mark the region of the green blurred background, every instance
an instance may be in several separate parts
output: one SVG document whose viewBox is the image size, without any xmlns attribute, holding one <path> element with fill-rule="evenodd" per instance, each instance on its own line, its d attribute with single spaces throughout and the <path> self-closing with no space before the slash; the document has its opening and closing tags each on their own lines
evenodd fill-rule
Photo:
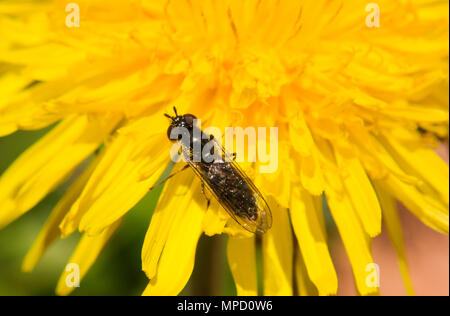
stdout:
<svg viewBox="0 0 450 316">
<path fill-rule="evenodd" d="M 22 260 L 42 227 L 54 206 L 64 193 L 68 184 L 67 182 L 53 192 L 38 205 L 19 219 L 0 231 L 0 295 L 53 295 L 58 280 L 80 237 L 78 233 L 54 243 L 46 253 L 32 273 L 21 273 Z M 81 286 L 74 291 L 71 295 L 140 295 L 149 281 L 141 270 L 141 249 L 150 220 L 162 187 L 161 186 L 148 193 L 126 216 L 124 222 L 85 277 L 81 282 Z M 203 236 L 198 244 L 195 268 L 189 283 L 181 294 L 188 295 L 236 295 L 235 289 L 226 259 L 226 236 L 211 237 Z M 20 131 L 6 137 L 0 138 L 0 174 L 30 145 L 46 133 L 50 128 L 37 131 Z"/>
</svg>

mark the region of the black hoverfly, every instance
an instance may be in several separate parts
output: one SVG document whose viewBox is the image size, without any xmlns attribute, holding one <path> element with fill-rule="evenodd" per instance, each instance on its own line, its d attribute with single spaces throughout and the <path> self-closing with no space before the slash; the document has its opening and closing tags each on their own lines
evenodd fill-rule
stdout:
<svg viewBox="0 0 450 316">
<path fill-rule="evenodd" d="M 234 220 L 245 229 L 256 234 L 263 234 L 271 228 L 272 224 L 272 217 L 270 209 L 267 203 L 260 192 L 249 178 L 233 159 L 225 159 L 231 157 L 215 139 L 213 135 L 206 134 L 194 125 L 196 118 L 193 114 L 178 115 L 174 106 L 175 117 L 165 114 L 171 121 L 167 134 L 171 141 L 180 143 L 180 150 L 185 157 L 187 164 L 181 171 L 190 167 L 201 180 L 203 193 L 205 186 Z M 187 142 L 183 141 L 181 136 L 171 135 L 174 128 L 183 128 L 187 133 Z M 211 142 L 218 150 L 215 151 L 207 149 L 206 154 L 200 155 L 199 159 L 193 159 L 198 150 L 203 153 L 206 146 L 211 146 Z M 209 201 L 207 197 L 209 207 Z"/>
</svg>

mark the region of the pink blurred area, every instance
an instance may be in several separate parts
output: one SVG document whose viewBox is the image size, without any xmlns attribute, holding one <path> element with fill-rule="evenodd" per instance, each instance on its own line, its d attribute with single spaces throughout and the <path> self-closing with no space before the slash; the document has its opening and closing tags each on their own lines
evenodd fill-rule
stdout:
<svg viewBox="0 0 450 316">
<path fill-rule="evenodd" d="M 400 215 L 402 223 L 409 270 L 415 293 L 419 296 L 449 296 L 449 237 L 430 229 L 404 208 L 400 207 Z M 380 267 L 380 294 L 386 296 L 399 296 L 406 295 L 397 260 L 396 254 L 392 246 L 385 228 L 383 228 L 383 233 L 374 239 L 372 247 L 374 260 Z M 339 283 L 338 295 L 348 296 L 357 294 L 354 284 L 352 270 L 343 245 L 337 237 L 332 244 L 332 255 L 338 275 Z M 448 164 L 449 158 L 448 144 L 440 147 L 437 151 Z"/>
</svg>

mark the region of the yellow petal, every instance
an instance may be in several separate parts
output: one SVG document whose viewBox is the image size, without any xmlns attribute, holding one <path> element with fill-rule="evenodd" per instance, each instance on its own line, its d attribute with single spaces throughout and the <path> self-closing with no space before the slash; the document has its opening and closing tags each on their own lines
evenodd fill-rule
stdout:
<svg viewBox="0 0 450 316">
<path fill-rule="evenodd" d="M 91 117 L 86 115 L 66 119 L 35 144 L 25 151 L 5 172 L 0 180 L 0 204 L 11 205 L 11 208 L 3 208 L 0 212 L 0 227 L 5 226 L 29 210 L 64 180 L 74 169 L 79 164 L 101 144 L 117 123 L 118 119 L 114 117 L 101 118 L 97 116 Z"/>
<path fill-rule="evenodd" d="M 222 234 L 224 230 L 226 224 L 230 217 L 229 216 L 213 197 L 207 197 L 211 200 L 211 204 L 205 215 L 202 227 L 204 232 L 208 236 L 212 236 L 218 234 Z M 205 199 L 205 208 L 207 203 Z"/>
<path fill-rule="evenodd" d="M 434 203 L 433 201 L 426 198 L 426 196 L 415 187 L 404 183 L 391 174 L 385 179 L 379 180 L 381 185 L 393 196 L 398 200 L 404 204 L 406 208 L 425 224 L 436 230 L 445 234 L 448 234 L 449 230 L 449 222 L 448 207 L 447 209 L 442 205 Z"/>
<path fill-rule="evenodd" d="M 290 208 L 291 221 L 300 247 L 301 253 L 305 263 L 309 278 L 315 285 L 321 295 L 335 295 L 337 292 L 338 282 L 336 273 L 329 253 L 326 236 L 322 226 L 323 219 L 321 209 L 317 209 L 313 197 L 303 189 L 298 187 L 293 187 Z"/>
<path fill-rule="evenodd" d="M 387 115 L 399 119 L 420 122 L 435 122 L 437 123 L 448 122 L 448 111 L 438 109 L 430 107 L 420 106 L 416 105 L 396 104 L 390 104 L 389 107 L 383 108 L 382 113 L 383 115 Z"/>
<path fill-rule="evenodd" d="M 31 272 L 49 246 L 60 236 L 61 232 L 59 226 L 67 212 L 69 211 L 72 205 L 78 198 L 86 183 L 96 166 L 100 158 L 97 156 L 94 161 L 90 164 L 69 188 L 65 194 L 57 204 L 51 214 L 26 256 L 22 265 L 22 270 L 26 272 Z"/>
<path fill-rule="evenodd" d="M 5 136 L 19 129 L 26 130 L 34 130 L 43 128 L 48 126 L 61 119 L 63 117 L 57 113 L 48 113 L 44 108 L 42 104 L 39 104 L 36 100 L 30 101 L 25 95 L 24 97 L 25 92 L 17 93 L 13 100 L 18 99 L 17 101 L 7 100 L 11 102 L 0 107 L 0 136 Z M 25 90 L 28 94 L 31 89 Z"/>
<path fill-rule="evenodd" d="M 297 287 L 297 291 L 299 296 L 318 296 L 318 291 L 315 286 L 313 282 L 309 279 L 307 270 L 303 259 L 301 253 L 297 252 L 295 258 L 295 278 Z"/>
<path fill-rule="evenodd" d="M 366 231 L 370 237 L 375 237 L 381 233 L 382 212 L 378 200 L 371 183 L 363 167 L 358 159 L 356 158 L 345 157 L 338 149 L 335 152 L 338 165 L 345 173 L 343 177 L 343 181 L 354 208 L 358 215 Z"/>
<path fill-rule="evenodd" d="M 341 189 L 344 186 L 339 175 L 334 172 L 330 171 L 325 173 L 327 181 L 327 186 L 325 192 L 330 210 L 338 229 L 343 242 L 352 267 L 357 289 L 361 295 L 371 295 L 378 294 L 378 287 L 370 287 L 371 283 L 366 282 L 369 276 L 366 270 L 368 266 L 374 263 L 371 253 L 368 235 L 366 234 L 349 198 L 345 191 Z M 324 141 L 317 142 L 324 160 L 327 160 L 330 165 L 336 162 L 330 145 Z"/>
<path fill-rule="evenodd" d="M 273 197 L 269 197 L 268 202 L 272 212 L 273 218 L 273 223 L 272 227 L 263 237 L 263 255 L 264 277 L 264 295 L 293 295 L 293 245 L 292 232 L 287 209 L 283 208 L 278 205 Z"/>
<path fill-rule="evenodd" d="M 0 109 L 9 102 L 6 102 L 15 94 L 19 92 L 31 83 L 31 79 L 21 76 L 16 73 L 11 72 L 4 74 L 0 77 L 0 95 L 3 97 L 0 101 Z"/>
<path fill-rule="evenodd" d="M 254 182 L 258 189 L 265 195 L 277 196 L 277 202 L 282 206 L 287 208 L 289 204 L 290 194 L 291 176 L 289 168 L 278 164 L 278 168 L 274 172 L 268 173 L 262 173 L 258 172 L 263 164 L 260 162 L 256 162 L 253 172 L 256 173 L 255 176 Z M 278 162 L 287 163 L 293 158 L 290 155 L 289 147 L 290 145 L 280 142 L 278 146 L 279 147 L 278 154 Z"/>
<path fill-rule="evenodd" d="M 155 137 L 144 144 L 137 139 L 124 135 L 119 135 L 106 150 L 104 157 L 99 163 L 89 180 L 80 198 L 78 213 L 82 217 L 79 227 L 80 231 L 86 231 L 90 234 L 97 234 L 105 227 L 116 221 L 135 205 L 149 190 L 164 170 L 169 157 L 170 144 L 166 147 L 160 145 L 167 143 L 162 137 Z M 142 180 L 141 175 L 144 170 L 152 176 Z M 149 148 L 149 154 L 143 148 Z"/>
<path fill-rule="evenodd" d="M 248 238 L 235 238 L 230 236 L 228 240 L 227 253 L 229 266 L 233 276 L 238 296 L 254 296 L 258 295 L 258 288 L 256 272 L 256 268 L 255 241 L 254 237 Z"/>
<path fill-rule="evenodd" d="M 308 156 L 312 155 L 315 149 L 314 141 L 312 137 L 311 132 L 305 121 L 304 117 L 302 115 L 298 115 L 296 119 L 293 119 L 291 124 L 289 124 L 289 131 L 290 139 L 295 150 L 302 156 Z"/>
<path fill-rule="evenodd" d="M 205 212 L 205 204 L 198 201 L 201 196 L 200 182 L 196 180 L 194 188 L 190 188 L 189 192 L 187 193 L 188 207 L 183 207 L 179 204 L 178 208 L 172 209 L 165 208 L 164 212 L 171 211 L 176 213 L 175 218 L 172 224 L 159 261 L 156 274 L 150 281 L 146 289 L 144 290 L 143 295 L 178 295 L 185 286 L 189 279 L 194 266 L 196 248 L 198 240 L 202 232 L 202 224 Z"/>
<path fill-rule="evenodd" d="M 142 261 L 142 269 L 146 274 L 149 279 L 153 279 L 156 275 L 158 264 L 160 257 L 170 233 L 177 214 L 185 209 L 190 207 L 189 204 L 192 198 L 189 189 L 192 185 L 195 176 L 189 169 L 168 180 L 164 188 L 154 212 L 144 240 L 141 257 Z"/>
<path fill-rule="evenodd" d="M 70 268 L 69 264 L 74 264 L 78 265 L 79 271 L 79 281 L 83 278 L 90 268 L 95 262 L 107 243 L 120 225 L 122 221 L 118 221 L 105 229 L 102 233 L 95 236 L 89 236 L 85 233 L 79 242 L 77 247 L 69 260 L 65 270 L 62 274 L 58 282 L 56 290 L 56 295 L 69 295 L 75 288 L 68 285 L 67 281 L 70 281 L 75 271 L 67 268 Z"/>
<path fill-rule="evenodd" d="M 368 277 L 366 269 L 369 265 L 374 263 L 371 253 L 368 238 L 363 229 L 348 197 L 344 196 L 338 196 L 334 193 L 330 193 L 327 191 L 327 199 L 335 222 L 337 226 L 348 256 L 351 263 L 356 284 L 358 291 L 361 295 L 371 295 L 378 294 L 378 288 L 374 287 L 368 287 L 366 282 Z"/>
<path fill-rule="evenodd" d="M 353 131 L 352 135 L 353 137 L 351 140 L 356 142 L 359 148 L 366 153 L 365 159 L 375 159 L 377 168 L 378 170 L 370 170 L 371 172 L 371 177 L 376 178 L 382 178 L 389 174 L 393 174 L 404 182 L 416 185 L 421 185 L 422 181 L 416 177 L 405 173 L 398 165 L 392 156 L 382 145 L 378 139 L 368 132 L 365 132 L 360 129 Z"/>
<path fill-rule="evenodd" d="M 382 140 L 388 150 L 396 157 L 399 164 L 412 173 L 426 180 L 439 194 L 443 201 L 448 207 L 449 203 L 449 167 L 432 149 L 419 144 L 402 142 L 394 137 L 385 137 Z M 406 133 L 402 130 L 402 134 Z"/>
<path fill-rule="evenodd" d="M 397 255 L 400 271 L 402 276 L 406 291 L 409 296 L 414 296 L 414 291 L 407 264 L 407 259 L 403 236 L 402 227 L 397 208 L 397 202 L 388 194 L 383 190 L 381 186 L 375 183 L 374 186 L 378 195 L 382 207 L 384 220 L 389 236 Z"/>
<path fill-rule="evenodd" d="M 313 153 L 311 156 L 299 157 L 297 162 L 299 166 L 300 172 L 300 178 L 302 185 L 310 194 L 319 195 L 323 193 L 324 189 L 324 184 L 323 173 L 316 153 Z"/>
</svg>

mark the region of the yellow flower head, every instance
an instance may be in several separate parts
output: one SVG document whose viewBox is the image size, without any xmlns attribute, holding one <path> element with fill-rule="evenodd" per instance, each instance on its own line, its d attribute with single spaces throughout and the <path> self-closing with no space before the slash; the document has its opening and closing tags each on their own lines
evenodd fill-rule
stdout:
<svg viewBox="0 0 450 316">
<path fill-rule="evenodd" d="M 69 177 L 80 164 L 93 154 L 93 159 L 66 191 L 25 259 L 23 269 L 30 272 L 49 245 L 60 236 L 65 237 L 78 230 L 84 234 L 70 261 L 78 263 L 83 277 L 126 214 L 159 179 L 169 161 L 168 121 L 163 117 L 175 104 L 180 113 L 192 113 L 211 126 L 278 127 L 279 167 L 275 173 L 259 174 L 259 163 L 243 165 L 266 197 L 273 214 L 273 228 L 262 237 L 264 295 L 312 294 L 311 283 L 320 295 L 337 294 L 338 281 L 328 248 L 321 201 L 325 197 L 348 254 L 359 294 L 376 294 L 378 290 L 367 283 L 367 266 L 373 262 L 369 241 L 380 233 L 383 219 L 395 245 L 409 293 L 412 293 L 406 267 L 396 201 L 402 202 L 415 216 L 437 231 L 448 234 L 449 192 L 449 167 L 432 151 L 440 139 L 448 138 L 448 1 L 377 1 L 381 15 L 368 18 L 367 1 L 357 0 L 244 0 L 203 1 L 199 0 L 76 0 L 77 7 L 66 7 L 69 1 L 4 1 L 0 5 L 0 137 L 22 129 L 37 129 L 59 122 L 49 133 L 21 155 L 0 178 L 0 228 L 24 214 Z M 151 221 L 142 250 L 142 267 L 150 281 L 144 295 L 176 295 L 184 288 L 194 267 L 196 245 L 201 234 L 211 235 L 228 233 L 228 259 L 239 296 L 258 294 L 255 264 L 255 237 L 242 231 L 215 201 L 207 210 L 199 180 L 188 170 L 167 181 Z M 64 273 L 57 287 L 57 294 L 69 294 Z"/>
</svg>

